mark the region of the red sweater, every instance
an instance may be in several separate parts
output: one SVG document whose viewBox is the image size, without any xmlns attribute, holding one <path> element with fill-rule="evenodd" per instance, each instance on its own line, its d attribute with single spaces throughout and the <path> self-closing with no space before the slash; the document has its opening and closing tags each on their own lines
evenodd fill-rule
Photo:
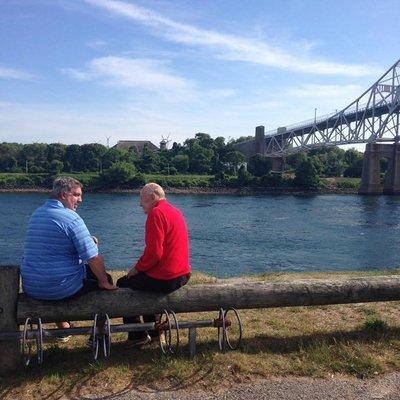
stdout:
<svg viewBox="0 0 400 400">
<path fill-rule="evenodd" d="M 169 280 L 190 273 L 189 256 L 189 244 L 187 227 L 182 213 L 165 200 L 160 200 L 157 204 L 148 214 L 145 227 L 145 250 L 135 266 L 136 271 L 144 272 L 149 276 L 156 279 L 165 280 Z"/>
</svg>

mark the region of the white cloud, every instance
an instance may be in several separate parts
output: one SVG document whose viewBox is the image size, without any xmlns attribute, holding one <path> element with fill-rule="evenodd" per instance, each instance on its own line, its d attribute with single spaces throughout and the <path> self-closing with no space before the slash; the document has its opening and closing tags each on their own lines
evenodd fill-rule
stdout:
<svg viewBox="0 0 400 400">
<path fill-rule="evenodd" d="M 98 39 L 94 40 L 92 40 L 86 43 L 88 47 L 92 48 L 93 49 L 101 49 L 107 46 L 108 44 L 108 42 L 104 40 Z"/>
<path fill-rule="evenodd" d="M 190 25 L 177 22 L 153 11 L 133 4 L 118 0 L 85 0 L 88 4 L 99 7 L 112 13 L 140 23 L 151 28 L 151 32 L 159 35 L 170 41 L 187 45 L 205 47 L 216 51 L 217 57 L 229 60 L 249 62 L 298 72 L 325 75 L 337 75 L 355 77 L 368 75 L 377 73 L 377 69 L 367 65 L 338 63 L 319 59 L 309 55 L 307 50 L 301 44 L 298 48 L 306 54 L 295 54 L 284 49 L 270 45 L 264 41 L 250 39 L 195 27 Z"/>
<path fill-rule="evenodd" d="M 35 77 L 34 76 L 24 71 L 17 69 L 5 67 L 0 65 L 0 79 L 21 80 L 31 80 Z"/>
<path fill-rule="evenodd" d="M 338 99 L 342 99 L 351 101 L 358 97 L 358 96 L 362 94 L 363 89 L 361 86 L 352 84 L 346 85 L 333 85 L 325 84 L 327 85 L 315 84 L 305 84 L 295 87 L 289 88 L 285 91 L 286 95 L 295 97 L 300 98 L 313 98 L 311 99 L 320 98 L 329 99 L 329 101 Z"/>
<path fill-rule="evenodd" d="M 158 60 L 148 59 L 138 59 L 112 56 L 93 59 L 88 65 L 87 70 L 67 69 L 63 69 L 62 72 L 77 80 L 84 81 L 100 79 L 111 85 L 125 87 L 134 87 L 154 91 L 159 91 L 167 89 L 182 90 L 189 89 L 192 85 L 191 81 L 175 75 L 167 70 L 164 62 Z"/>
</svg>

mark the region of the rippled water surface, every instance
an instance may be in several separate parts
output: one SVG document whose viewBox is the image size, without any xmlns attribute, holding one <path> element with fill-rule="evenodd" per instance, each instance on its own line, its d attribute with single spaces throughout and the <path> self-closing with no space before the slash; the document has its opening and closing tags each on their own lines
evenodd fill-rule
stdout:
<svg viewBox="0 0 400 400">
<path fill-rule="evenodd" d="M 169 200 L 184 212 L 189 227 L 191 243 L 191 264 L 194 269 L 221 276 L 228 276 L 269 271 L 343 270 L 364 270 L 374 268 L 394 268 L 400 266 L 400 197 L 387 196 L 369 197 L 350 195 L 324 195 L 307 197 L 281 196 L 169 195 Z M 84 219 L 91 233 L 99 237 L 101 241 L 100 248 L 110 269 L 126 269 L 140 256 L 143 245 L 143 232 L 145 216 L 139 206 L 138 196 L 127 194 L 87 194 L 78 212 Z M 46 199 L 45 194 L 16 194 L 2 193 L 0 197 L 0 241 L 1 264 L 19 264 L 23 251 L 24 237 L 29 217 L 36 207 L 40 206 Z"/>
</svg>

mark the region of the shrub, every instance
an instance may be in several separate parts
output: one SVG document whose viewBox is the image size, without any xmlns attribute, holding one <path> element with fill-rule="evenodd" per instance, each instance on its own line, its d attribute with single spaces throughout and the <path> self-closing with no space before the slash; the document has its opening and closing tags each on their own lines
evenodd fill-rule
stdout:
<svg viewBox="0 0 400 400">
<path fill-rule="evenodd" d="M 345 179 L 342 180 L 337 182 L 337 187 L 341 189 L 358 189 L 359 187 L 359 182 L 355 180 Z"/>
<path fill-rule="evenodd" d="M 134 176 L 136 171 L 134 165 L 130 163 L 126 162 L 118 162 L 113 164 L 110 168 L 104 171 L 101 175 L 101 179 L 106 187 L 117 187 L 124 184 L 128 183 Z"/>
<path fill-rule="evenodd" d="M 146 184 L 146 180 L 144 175 L 142 173 L 138 173 L 126 184 L 131 188 L 140 188 Z"/>
</svg>

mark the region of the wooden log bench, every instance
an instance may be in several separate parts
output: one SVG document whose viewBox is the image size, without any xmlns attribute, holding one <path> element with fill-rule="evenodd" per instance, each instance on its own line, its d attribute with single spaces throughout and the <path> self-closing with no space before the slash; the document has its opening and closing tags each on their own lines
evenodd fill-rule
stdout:
<svg viewBox="0 0 400 400">
<path fill-rule="evenodd" d="M 239 283 L 188 285 L 171 294 L 164 294 L 121 289 L 112 292 L 104 291 L 92 292 L 78 298 L 66 301 L 41 301 L 32 299 L 19 292 L 19 267 L 0 267 L 0 333 L 18 331 L 27 318 L 40 318 L 44 322 L 93 320 L 93 315 L 108 315 L 111 319 L 129 315 L 155 314 L 167 310 L 172 310 L 176 313 L 190 313 L 225 310 L 232 307 L 236 309 L 246 309 L 343 304 L 400 300 L 400 276 L 382 276 L 358 278 L 321 280 L 317 279 L 305 279 L 290 281 L 267 281 Z M 20 361 L 19 340 L 0 341 L 0 372 L 16 368 Z"/>
</svg>

